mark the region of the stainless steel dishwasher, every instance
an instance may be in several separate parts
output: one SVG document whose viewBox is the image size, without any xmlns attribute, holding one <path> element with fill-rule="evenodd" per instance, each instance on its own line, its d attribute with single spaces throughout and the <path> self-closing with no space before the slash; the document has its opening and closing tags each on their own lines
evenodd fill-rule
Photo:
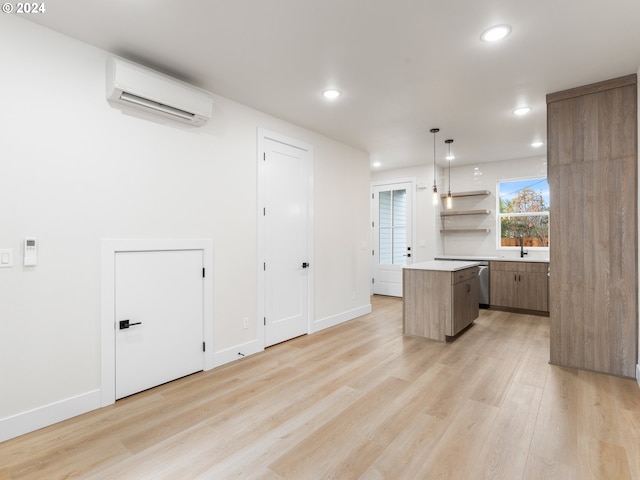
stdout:
<svg viewBox="0 0 640 480">
<path fill-rule="evenodd" d="M 479 267 L 478 279 L 479 283 L 479 308 L 489 308 L 489 289 L 490 279 L 489 262 L 481 262 L 481 265 Z"/>
</svg>

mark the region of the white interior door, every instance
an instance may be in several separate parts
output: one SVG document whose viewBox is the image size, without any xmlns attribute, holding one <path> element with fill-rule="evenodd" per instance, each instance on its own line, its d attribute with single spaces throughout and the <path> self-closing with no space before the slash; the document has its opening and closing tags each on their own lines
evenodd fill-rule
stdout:
<svg viewBox="0 0 640 480">
<path fill-rule="evenodd" d="M 116 393 L 116 399 L 121 398 L 201 370 L 204 364 L 203 341 L 203 252 L 199 250 L 117 252 L 115 263 Z"/>
<path fill-rule="evenodd" d="M 412 253 L 412 193 L 413 185 L 411 181 L 391 184 L 374 186 L 372 190 L 373 261 L 373 293 L 377 294 L 402 297 L 402 267 L 411 263 Z"/>
<path fill-rule="evenodd" d="M 311 153 L 307 150 L 265 137 L 263 144 L 262 172 L 264 204 L 263 208 L 264 246 L 264 329 L 265 347 L 308 333 L 309 329 L 309 292 L 310 270 L 309 226 L 309 194 L 312 176 Z"/>
</svg>

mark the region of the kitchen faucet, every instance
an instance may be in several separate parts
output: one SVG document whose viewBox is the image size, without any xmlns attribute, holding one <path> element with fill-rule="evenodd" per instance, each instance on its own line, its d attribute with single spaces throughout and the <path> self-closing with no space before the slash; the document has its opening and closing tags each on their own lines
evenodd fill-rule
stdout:
<svg viewBox="0 0 640 480">
<path fill-rule="evenodd" d="M 525 254 L 526 256 L 528 253 L 528 251 L 525 251 L 523 247 L 523 237 L 521 234 L 519 238 L 520 244 L 520 257 L 523 258 Z"/>
</svg>

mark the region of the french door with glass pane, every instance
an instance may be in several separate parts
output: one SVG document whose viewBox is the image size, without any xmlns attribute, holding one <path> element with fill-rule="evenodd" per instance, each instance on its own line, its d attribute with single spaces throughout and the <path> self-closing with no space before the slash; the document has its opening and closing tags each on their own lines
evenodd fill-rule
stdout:
<svg viewBox="0 0 640 480">
<path fill-rule="evenodd" d="M 392 296 L 402 297 L 402 267 L 411 263 L 412 247 L 412 182 L 402 182 L 398 183 L 373 186 L 372 193 L 373 262 L 373 293 Z"/>
</svg>

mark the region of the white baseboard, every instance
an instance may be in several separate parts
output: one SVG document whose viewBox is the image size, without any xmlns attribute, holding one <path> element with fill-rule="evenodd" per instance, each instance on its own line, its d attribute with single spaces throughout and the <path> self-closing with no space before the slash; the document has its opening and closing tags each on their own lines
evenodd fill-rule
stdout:
<svg viewBox="0 0 640 480">
<path fill-rule="evenodd" d="M 217 367 L 256 353 L 263 351 L 264 349 L 259 347 L 257 339 L 252 341 L 248 342 L 214 353 L 213 365 L 205 369 L 207 370 Z"/>
<path fill-rule="evenodd" d="M 0 419 L 0 442 L 31 432 L 90 411 L 101 407 L 101 395 L 100 390 L 94 390 L 83 394 L 40 407 L 8 417 Z"/>
<path fill-rule="evenodd" d="M 372 312 L 371 303 L 357 308 L 315 321 L 313 325 L 313 332 L 315 332 L 337 325 Z"/>
</svg>

